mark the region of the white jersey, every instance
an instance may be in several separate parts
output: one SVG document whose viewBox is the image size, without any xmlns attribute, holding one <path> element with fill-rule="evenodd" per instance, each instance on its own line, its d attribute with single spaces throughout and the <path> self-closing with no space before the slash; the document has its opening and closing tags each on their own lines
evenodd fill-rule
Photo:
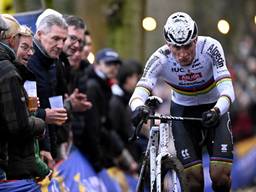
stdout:
<svg viewBox="0 0 256 192">
<path fill-rule="evenodd" d="M 210 37 L 200 36 L 199 35 L 196 46 L 196 54 L 192 63 L 187 66 L 181 66 L 175 59 L 168 46 L 164 45 L 154 52 L 147 62 L 144 71 L 143 75 L 137 85 L 137 87 L 131 100 L 135 98 L 142 98 L 143 102 L 145 101 L 142 91 L 137 89 L 137 88 L 141 88 L 149 94 L 156 84 L 158 78 L 160 78 L 172 87 L 173 90 L 172 95 L 172 100 L 176 103 L 181 105 L 188 106 L 212 103 L 216 102 L 221 96 L 225 96 L 231 103 L 234 99 L 234 93 L 230 74 L 226 66 L 224 54 L 221 44 L 216 40 Z"/>
</svg>

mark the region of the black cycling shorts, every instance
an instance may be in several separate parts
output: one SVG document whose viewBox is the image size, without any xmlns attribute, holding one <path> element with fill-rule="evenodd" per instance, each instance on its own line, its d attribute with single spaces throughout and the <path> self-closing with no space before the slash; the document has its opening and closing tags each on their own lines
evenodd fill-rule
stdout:
<svg viewBox="0 0 256 192">
<path fill-rule="evenodd" d="M 208 151 L 211 161 L 217 161 L 232 162 L 233 156 L 233 143 L 232 134 L 230 128 L 230 120 L 229 113 L 225 113 L 225 114 L 221 116 L 220 121 L 216 126 L 209 128 L 204 127 L 200 121 L 173 121 L 172 124 L 173 134 L 175 141 L 175 146 L 177 151 L 177 155 L 180 160 L 183 164 L 185 168 L 201 163 L 202 163 L 202 152 L 204 145 Z M 202 113 L 212 108 L 216 103 L 194 106 L 184 106 L 171 102 L 171 115 L 175 116 L 188 117 L 202 117 Z"/>
</svg>

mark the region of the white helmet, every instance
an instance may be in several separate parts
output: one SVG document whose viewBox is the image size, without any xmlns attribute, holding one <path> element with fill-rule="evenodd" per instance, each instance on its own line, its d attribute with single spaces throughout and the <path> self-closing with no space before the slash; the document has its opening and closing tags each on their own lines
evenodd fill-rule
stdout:
<svg viewBox="0 0 256 192">
<path fill-rule="evenodd" d="M 188 44 L 197 37 L 198 33 L 197 25 L 196 24 L 194 20 L 187 14 L 183 12 L 177 12 L 171 15 L 170 15 L 164 27 L 164 36 L 166 41 L 172 45 L 181 46 Z"/>
</svg>

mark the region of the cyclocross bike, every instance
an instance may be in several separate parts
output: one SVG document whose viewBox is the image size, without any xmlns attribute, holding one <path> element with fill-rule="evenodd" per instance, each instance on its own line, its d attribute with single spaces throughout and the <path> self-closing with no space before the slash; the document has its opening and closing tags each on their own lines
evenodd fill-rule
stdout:
<svg viewBox="0 0 256 192">
<path fill-rule="evenodd" d="M 175 120 L 181 121 L 188 120 L 192 120 L 201 121 L 201 118 L 183 117 L 176 117 L 168 115 L 163 115 L 155 113 L 155 109 L 162 103 L 162 99 L 156 96 L 152 96 L 147 99 L 146 104 L 151 110 L 149 117 L 147 119 L 143 119 L 136 128 L 133 135 L 129 140 L 133 141 L 137 139 L 143 123 L 149 119 L 150 119 L 150 131 L 148 143 L 140 171 L 139 180 L 137 185 L 136 192 L 143 192 L 147 169 L 149 167 L 150 187 L 150 192 L 160 192 L 164 191 L 173 192 L 180 192 L 187 191 L 187 187 L 183 170 L 184 170 L 182 164 L 178 159 L 176 154 L 176 150 L 174 144 L 174 140 L 172 132 L 172 121 Z M 161 121 L 156 124 L 156 120 Z"/>
</svg>

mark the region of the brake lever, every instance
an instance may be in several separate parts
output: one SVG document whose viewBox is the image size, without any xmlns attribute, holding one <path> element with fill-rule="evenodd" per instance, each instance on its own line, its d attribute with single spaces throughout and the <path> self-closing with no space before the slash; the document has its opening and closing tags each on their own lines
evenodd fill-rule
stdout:
<svg viewBox="0 0 256 192">
<path fill-rule="evenodd" d="M 128 141 L 133 142 L 139 139 L 139 136 L 138 136 L 142 127 L 143 124 L 145 120 L 143 118 L 139 123 L 138 125 L 135 129 L 132 136 L 128 139 Z"/>
</svg>

